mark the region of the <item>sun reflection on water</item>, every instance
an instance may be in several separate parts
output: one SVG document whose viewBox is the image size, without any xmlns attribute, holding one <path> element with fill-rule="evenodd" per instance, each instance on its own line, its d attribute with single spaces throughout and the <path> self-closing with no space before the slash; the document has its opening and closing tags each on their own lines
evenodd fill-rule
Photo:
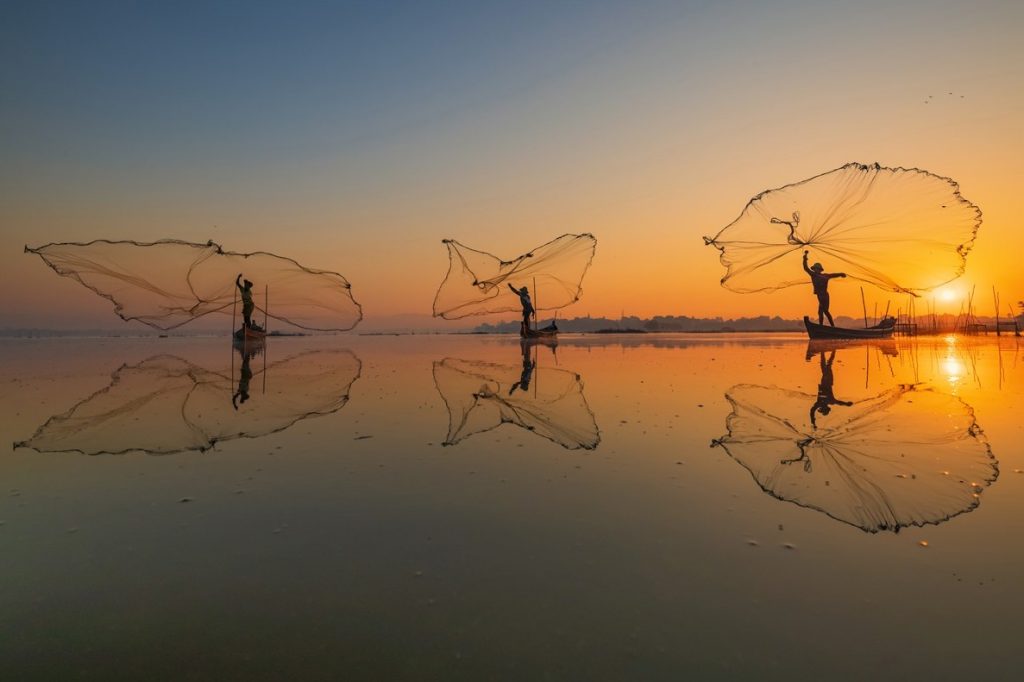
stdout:
<svg viewBox="0 0 1024 682">
<path fill-rule="evenodd" d="M 940 365 L 942 373 L 950 385 L 956 387 L 963 378 L 966 369 L 962 361 L 956 356 L 957 344 L 957 336 L 950 334 L 945 337 L 946 349 L 945 357 L 941 360 Z"/>
</svg>

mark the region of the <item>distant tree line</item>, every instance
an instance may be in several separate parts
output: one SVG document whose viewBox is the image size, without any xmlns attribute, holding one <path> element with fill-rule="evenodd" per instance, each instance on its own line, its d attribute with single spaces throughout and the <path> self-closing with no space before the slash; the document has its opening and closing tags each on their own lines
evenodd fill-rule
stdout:
<svg viewBox="0 0 1024 682">
<path fill-rule="evenodd" d="M 578 317 L 557 320 L 557 325 L 560 330 L 567 332 L 641 331 L 646 332 L 725 332 L 800 331 L 804 329 L 802 320 L 785 319 L 778 316 L 741 317 L 734 319 L 660 315 L 649 318 L 633 316 L 612 319 L 603 317 Z M 496 323 L 485 323 L 477 326 L 473 331 L 481 333 L 518 333 L 520 322 L 514 321 Z M 545 317 L 541 319 L 540 326 L 546 326 L 551 320 Z M 837 318 L 838 325 L 841 318 Z"/>
</svg>

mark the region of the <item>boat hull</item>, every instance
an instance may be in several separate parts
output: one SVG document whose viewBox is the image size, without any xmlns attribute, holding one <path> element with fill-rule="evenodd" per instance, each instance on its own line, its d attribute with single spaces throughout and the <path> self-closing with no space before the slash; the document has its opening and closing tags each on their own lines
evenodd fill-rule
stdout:
<svg viewBox="0 0 1024 682">
<path fill-rule="evenodd" d="M 252 342 L 263 341 L 266 337 L 266 331 L 256 330 L 246 327 L 242 327 L 235 331 L 233 337 L 236 342 Z"/>
<path fill-rule="evenodd" d="M 873 327 L 861 329 L 836 327 L 812 323 L 806 315 L 804 321 L 809 339 L 883 339 L 892 338 L 894 331 L 894 323 L 888 322 L 881 323 Z"/>
<path fill-rule="evenodd" d="M 551 326 L 541 329 L 533 329 L 523 326 L 520 331 L 520 335 L 522 339 L 556 339 L 558 334 L 558 329 Z"/>
</svg>

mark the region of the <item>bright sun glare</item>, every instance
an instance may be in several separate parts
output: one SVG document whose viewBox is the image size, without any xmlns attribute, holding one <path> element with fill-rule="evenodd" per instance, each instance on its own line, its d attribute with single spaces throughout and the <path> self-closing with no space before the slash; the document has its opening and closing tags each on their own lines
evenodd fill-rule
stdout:
<svg viewBox="0 0 1024 682">
<path fill-rule="evenodd" d="M 956 299 L 957 295 L 956 291 L 951 288 L 944 288 L 937 291 L 937 295 L 940 300 L 946 302 L 950 302 Z"/>
</svg>

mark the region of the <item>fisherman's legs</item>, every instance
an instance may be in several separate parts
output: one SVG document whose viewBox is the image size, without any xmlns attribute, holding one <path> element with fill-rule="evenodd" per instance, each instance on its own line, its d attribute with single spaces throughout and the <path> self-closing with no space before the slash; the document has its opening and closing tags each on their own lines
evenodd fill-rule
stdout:
<svg viewBox="0 0 1024 682">
<path fill-rule="evenodd" d="M 243 306 L 242 313 L 245 327 L 252 328 L 252 322 L 251 317 L 254 310 L 254 306 Z"/>
<path fill-rule="evenodd" d="M 818 310 L 818 314 L 819 324 L 823 324 L 824 318 L 827 318 L 831 326 L 835 326 L 834 321 L 829 309 L 830 303 L 830 297 L 828 293 L 824 293 L 817 295 L 819 305 Z"/>
<path fill-rule="evenodd" d="M 524 310 L 523 314 L 523 318 L 522 325 L 524 330 L 530 329 L 530 321 L 531 313 Z"/>
</svg>

